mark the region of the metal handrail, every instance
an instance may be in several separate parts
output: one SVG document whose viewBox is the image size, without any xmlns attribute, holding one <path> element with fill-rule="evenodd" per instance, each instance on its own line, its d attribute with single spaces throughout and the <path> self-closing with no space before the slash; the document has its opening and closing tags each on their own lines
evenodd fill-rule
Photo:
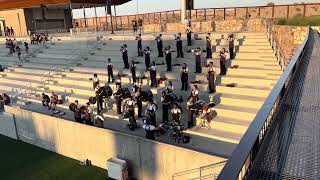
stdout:
<svg viewBox="0 0 320 180">
<path fill-rule="evenodd" d="M 251 124 L 244 135 L 219 175 L 217 179 L 224 180 L 245 179 L 248 174 L 257 155 L 263 142 L 265 136 L 273 120 L 273 117 L 277 110 L 282 100 L 294 74 L 296 72 L 298 65 L 304 54 L 309 37 L 311 29 L 309 26 L 304 41 L 294 54 L 285 70 L 267 98 L 260 110 L 258 112 Z"/>
<path fill-rule="evenodd" d="M 272 25 L 268 24 L 268 22 L 264 19 L 263 18 L 264 25 L 266 29 L 266 31 L 267 37 L 277 59 L 282 71 L 285 69 L 289 62 L 285 56 L 285 55 L 281 46 L 274 31 L 272 29 Z"/>
<path fill-rule="evenodd" d="M 223 161 L 216 163 L 200 167 L 201 168 L 197 168 L 189 170 L 188 170 L 173 174 L 172 176 L 172 180 L 174 180 L 179 179 L 184 177 L 182 176 L 187 176 L 191 174 L 198 174 L 198 177 L 194 177 L 192 178 L 188 177 L 188 180 L 201 180 L 208 179 L 209 177 L 216 177 L 219 173 L 217 172 L 216 174 L 214 171 L 215 168 L 220 167 L 225 165 L 226 161 Z M 208 174 L 204 174 L 203 171 L 208 171 L 209 169 L 210 173 Z M 213 178 L 210 178 L 211 179 Z"/>
</svg>

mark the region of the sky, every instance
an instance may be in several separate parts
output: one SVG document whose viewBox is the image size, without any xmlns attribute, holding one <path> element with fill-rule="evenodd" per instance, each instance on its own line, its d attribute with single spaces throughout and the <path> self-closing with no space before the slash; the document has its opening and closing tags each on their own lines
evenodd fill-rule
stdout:
<svg viewBox="0 0 320 180">
<path fill-rule="evenodd" d="M 180 0 L 133 0 L 123 5 L 117 6 L 117 15 L 125 15 L 136 14 L 138 9 L 138 13 L 157 12 L 161 11 L 176 10 L 180 8 Z M 217 8 L 221 7 L 250 6 L 265 5 L 270 2 L 277 4 L 290 4 L 302 2 L 309 3 L 316 2 L 320 2 L 320 0 L 194 0 L 195 8 Z M 73 13 L 74 18 L 83 18 L 83 10 L 74 10 Z M 86 17 L 94 17 L 95 15 L 93 7 L 92 9 L 86 9 Z M 105 16 L 105 12 L 104 8 L 97 8 L 97 16 Z M 113 12 L 113 7 L 112 10 Z"/>
</svg>

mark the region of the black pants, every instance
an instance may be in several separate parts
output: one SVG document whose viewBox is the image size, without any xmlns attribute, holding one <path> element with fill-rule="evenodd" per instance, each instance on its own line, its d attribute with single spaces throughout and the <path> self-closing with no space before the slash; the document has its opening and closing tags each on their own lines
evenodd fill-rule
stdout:
<svg viewBox="0 0 320 180">
<path fill-rule="evenodd" d="M 182 46 L 177 46 L 177 58 L 181 57 L 182 59 L 184 56 L 182 50 Z"/>
<path fill-rule="evenodd" d="M 109 84 L 112 80 L 113 83 L 113 71 L 108 71 L 108 82 Z"/>
<path fill-rule="evenodd" d="M 214 81 L 214 77 L 209 76 L 209 92 L 211 93 L 215 93 L 216 91 L 215 82 Z"/>
<path fill-rule="evenodd" d="M 151 86 L 152 87 L 156 87 L 157 86 L 156 73 L 155 71 L 150 71 Z"/>
<path fill-rule="evenodd" d="M 234 48 L 229 48 L 230 58 L 230 59 L 234 59 Z"/>
<path fill-rule="evenodd" d="M 128 56 L 126 55 L 124 56 L 123 57 L 123 61 L 126 69 L 130 69 L 129 68 Z"/>
<path fill-rule="evenodd" d="M 163 47 L 161 46 L 162 47 L 158 47 L 158 57 L 163 57 Z"/>
<path fill-rule="evenodd" d="M 162 106 L 163 114 L 162 113 L 163 117 L 162 123 L 167 122 L 168 122 L 168 113 L 169 109 L 167 105 L 164 105 Z"/>
<path fill-rule="evenodd" d="M 172 71 L 172 69 L 171 58 L 166 58 L 167 71 Z"/>
<path fill-rule="evenodd" d="M 220 61 L 220 74 L 222 75 L 226 75 L 226 66 L 225 62 Z"/>
<path fill-rule="evenodd" d="M 134 109 L 130 109 L 129 112 L 129 123 L 132 125 L 136 126 L 136 122 L 134 114 Z"/>
<path fill-rule="evenodd" d="M 188 89 L 188 81 L 182 80 L 181 79 L 181 83 L 182 85 L 181 90 L 183 90 L 187 91 Z"/>
<path fill-rule="evenodd" d="M 82 123 L 82 121 L 81 117 L 74 117 L 76 122 L 81 123 Z"/>
<path fill-rule="evenodd" d="M 44 100 L 42 100 L 42 105 L 46 107 L 48 107 L 50 101 Z"/>
<path fill-rule="evenodd" d="M 190 32 L 189 34 L 188 32 L 187 37 L 188 46 L 191 46 L 192 44 L 191 36 L 192 36 Z"/>
<path fill-rule="evenodd" d="M 97 95 L 96 97 L 97 103 L 97 113 L 99 114 L 103 109 L 103 101 L 102 97 L 101 97 Z"/>
<path fill-rule="evenodd" d="M 136 70 L 132 70 L 132 81 L 133 83 L 136 82 Z"/>
<path fill-rule="evenodd" d="M 138 46 L 137 50 L 138 48 L 138 56 L 139 56 L 143 57 L 142 46 Z"/>
<path fill-rule="evenodd" d="M 142 117 L 143 116 L 142 111 L 142 100 L 137 100 L 138 114 L 138 118 Z"/>
<path fill-rule="evenodd" d="M 192 128 L 194 126 L 193 117 L 194 111 L 190 109 L 188 109 L 188 128 Z"/>
<path fill-rule="evenodd" d="M 117 110 L 117 114 L 122 114 L 121 107 L 121 105 L 122 101 L 120 97 L 115 97 L 116 101 Z"/>
<path fill-rule="evenodd" d="M 212 52 L 211 47 L 207 47 L 206 50 L 207 55 L 206 58 L 210 58 L 211 60 L 212 56 Z"/>
<path fill-rule="evenodd" d="M 146 55 L 145 57 L 145 61 L 146 69 L 149 69 L 150 67 L 150 56 L 148 55 L 149 56 Z"/>
<path fill-rule="evenodd" d="M 201 64 L 201 59 L 197 59 L 196 62 L 196 73 L 201 73 L 202 69 Z"/>
</svg>

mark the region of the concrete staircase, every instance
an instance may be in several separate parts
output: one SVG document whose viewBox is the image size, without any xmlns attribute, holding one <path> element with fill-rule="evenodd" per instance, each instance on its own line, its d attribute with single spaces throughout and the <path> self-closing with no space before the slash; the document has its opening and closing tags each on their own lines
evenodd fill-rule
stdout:
<svg viewBox="0 0 320 180">
<path fill-rule="evenodd" d="M 133 36 L 109 36 L 102 42 L 95 42 L 91 39 L 85 38 L 76 39 L 68 38 L 58 41 L 53 45 L 49 44 L 48 47 L 28 58 L 28 62 L 21 67 L 13 66 L 9 68 L 10 72 L 5 72 L 0 79 L 0 92 L 7 92 L 15 99 L 40 103 L 40 96 L 43 92 L 49 95 L 54 91 L 65 103 L 58 107 L 67 110 L 70 103 L 77 100 L 84 105 L 93 94 L 92 83 L 88 80 L 96 72 L 103 84 L 107 79 L 107 58 L 111 58 L 115 68 L 114 74 L 120 72 L 126 75 L 122 80 L 124 86 L 131 87 L 131 72 L 122 69 L 123 65 L 119 49 L 122 44 L 127 43 L 129 51 L 129 60 L 134 59 L 137 63 L 137 75 L 145 76 L 143 83 L 143 89 L 149 89 L 149 72 L 145 71 L 144 58 L 136 57 L 136 43 Z M 236 36 L 238 40 L 236 44 L 237 55 L 235 60 L 229 62 L 230 66 L 239 65 L 238 69 L 229 68 L 227 76 L 217 78 L 217 94 L 207 94 L 206 63 L 213 61 L 219 73 L 219 61 L 215 52 L 211 60 L 203 60 L 203 74 L 194 75 L 195 66 L 193 54 L 185 52 L 185 58 L 176 60 L 174 52 L 172 64 L 188 63 L 189 69 L 189 81 L 200 81 L 199 86 L 201 99 L 209 102 L 209 96 L 212 96 L 216 105 L 215 110 L 217 115 L 211 123 L 211 129 L 195 127 L 186 132 L 190 134 L 207 137 L 219 141 L 237 144 L 248 127 L 279 77 L 282 73 L 270 46 L 264 34 L 260 33 L 237 33 Z M 165 76 L 174 83 L 176 94 L 185 100 L 190 93 L 178 91 L 181 86 L 179 66 L 173 66 L 173 72 L 166 72 L 166 65 L 158 65 L 158 78 Z M 223 48 L 227 48 L 226 33 L 214 33 L 214 51 L 218 52 Z M 152 35 L 144 35 L 143 40 L 143 46 L 150 46 L 152 50 L 156 51 L 156 44 Z M 185 51 L 198 47 L 205 47 L 205 33 L 198 36 L 203 40 L 195 40 L 192 47 L 183 46 Z M 175 49 L 173 34 L 163 35 L 164 46 L 171 45 Z M 161 92 L 164 88 L 164 84 L 157 88 L 151 88 L 154 94 L 155 101 L 159 104 Z M 0 57 L 0 64 L 9 64 L 15 61 L 15 57 Z M 113 111 L 105 112 L 105 116 L 114 119 L 122 119 Z M 152 52 L 152 60 L 162 64 L 165 58 L 158 58 L 156 52 Z M 157 120 L 161 122 L 162 110 L 157 110 Z M 237 87 L 231 88 L 225 86 L 230 83 L 237 83 Z M 186 101 L 180 105 L 185 109 Z M 182 119 L 187 119 L 185 112 Z M 31 87 L 25 85 L 30 83 Z M 26 93 L 21 95 L 21 91 Z"/>
</svg>

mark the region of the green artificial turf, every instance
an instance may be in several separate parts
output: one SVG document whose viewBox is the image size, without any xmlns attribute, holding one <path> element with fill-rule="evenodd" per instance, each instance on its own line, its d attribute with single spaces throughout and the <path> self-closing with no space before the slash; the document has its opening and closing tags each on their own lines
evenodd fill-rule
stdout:
<svg viewBox="0 0 320 180">
<path fill-rule="evenodd" d="M 92 166 L 83 166 L 79 165 L 79 161 L 74 160 L 29 144 L 19 141 L 8 138 L 4 136 L 0 135 L 0 179 L 3 180 L 99 180 L 106 179 L 106 170 Z"/>
</svg>

